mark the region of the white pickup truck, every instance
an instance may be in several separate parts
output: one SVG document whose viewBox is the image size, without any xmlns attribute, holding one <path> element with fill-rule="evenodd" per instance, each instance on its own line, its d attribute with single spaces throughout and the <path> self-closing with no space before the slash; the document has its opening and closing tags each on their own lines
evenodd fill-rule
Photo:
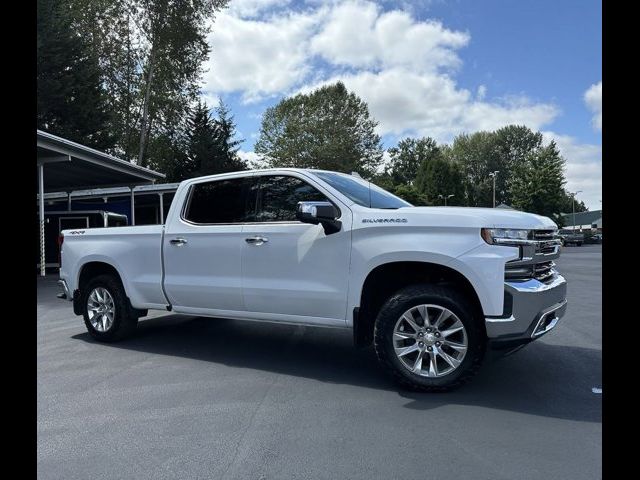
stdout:
<svg viewBox="0 0 640 480">
<path fill-rule="evenodd" d="M 556 224 L 546 217 L 509 210 L 448 207 L 416 207 L 357 176 L 327 171 L 296 169 L 270 169 L 232 173 L 192 179 L 180 183 L 164 225 L 68 230 L 62 232 L 60 282 L 63 292 L 58 296 L 72 301 L 75 314 L 82 315 L 88 332 L 99 341 L 119 340 L 133 332 L 139 319 L 154 309 L 190 315 L 352 329 L 356 346 L 374 345 L 380 363 L 403 386 L 422 391 L 445 390 L 462 384 L 478 370 L 487 346 L 512 350 L 551 331 L 566 310 L 566 281 L 556 270 L 553 260 L 560 256 Z"/>
</svg>

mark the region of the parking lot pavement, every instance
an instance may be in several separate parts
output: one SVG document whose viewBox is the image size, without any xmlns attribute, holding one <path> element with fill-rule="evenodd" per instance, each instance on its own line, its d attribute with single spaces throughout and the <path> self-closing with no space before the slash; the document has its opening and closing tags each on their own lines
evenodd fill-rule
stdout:
<svg viewBox="0 0 640 480">
<path fill-rule="evenodd" d="M 136 337 L 116 344 L 99 344 L 90 339 L 80 318 L 73 316 L 69 303 L 56 298 L 55 276 L 40 281 L 38 295 L 37 362 L 38 477 L 43 479 L 166 478 L 253 479 L 386 479 L 463 478 L 484 479 L 601 479 L 601 395 L 591 391 L 601 387 L 601 246 L 566 247 L 557 265 L 569 281 L 569 309 L 554 331 L 510 357 L 487 360 L 479 375 L 468 385 L 450 394 L 418 394 L 399 391 L 378 368 L 373 351 L 352 349 L 350 332 L 344 331 L 158 314 L 140 322 Z"/>
</svg>

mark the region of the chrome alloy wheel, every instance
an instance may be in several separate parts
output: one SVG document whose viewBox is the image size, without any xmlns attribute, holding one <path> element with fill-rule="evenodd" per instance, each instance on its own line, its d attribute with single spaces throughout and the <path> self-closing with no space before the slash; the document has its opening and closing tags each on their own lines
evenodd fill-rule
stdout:
<svg viewBox="0 0 640 480">
<path fill-rule="evenodd" d="M 113 298 L 107 289 L 103 287 L 97 287 L 93 289 L 88 297 L 87 306 L 88 317 L 93 328 L 99 332 L 105 332 L 109 330 L 113 324 L 115 312 L 115 306 Z"/>
<path fill-rule="evenodd" d="M 458 317 L 450 310 L 442 306 L 430 304 L 422 304 L 411 308 L 404 313 L 395 324 L 393 335 L 393 344 L 396 355 L 405 368 L 413 373 L 427 377 L 442 377 L 451 373 L 462 363 L 468 348 L 468 339 L 465 327 Z"/>
</svg>

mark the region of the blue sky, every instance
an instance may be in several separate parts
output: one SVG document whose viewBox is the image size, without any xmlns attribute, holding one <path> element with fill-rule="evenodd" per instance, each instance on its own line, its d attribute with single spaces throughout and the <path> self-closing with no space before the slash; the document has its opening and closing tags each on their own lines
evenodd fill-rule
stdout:
<svg viewBox="0 0 640 480">
<path fill-rule="evenodd" d="M 601 2 L 590 0 L 436 0 L 408 1 L 231 0 L 229 8 L 218 14 L 209 39 L 213 51 L 203 79 L 203 95 L 212 107 L 221 98 L 231 107 L 243 139 L 241 155 L 253 162 L 260 162 L 253 151 L 263 111 L 284 97 L 340 79 L 368 103 L 371 113 L 380 123 L 378 130 L 388 148 L 407 136 L 430 136 L 447 143 L 458 133 L 495 129 L 510 123 L 524 124 L 543 132 L 546 140 L 555 139 L 567 161 L 567 189 L 584 191 L 578 195 L 592 211 L 601 207 Z"/>
</svg>

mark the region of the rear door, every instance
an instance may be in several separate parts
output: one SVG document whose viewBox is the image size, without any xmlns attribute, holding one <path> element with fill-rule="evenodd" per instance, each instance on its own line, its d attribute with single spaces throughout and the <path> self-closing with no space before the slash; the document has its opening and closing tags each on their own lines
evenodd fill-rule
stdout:
<svg viewBox="0 0 640 480">
<path fill-rule="evenodd" d="M 176 312 L 189 313 L 217 313 L 208 311 L 244 311 L 241 275 L 241 252 L 244 245 L 243 224 L 255 214 L 255 195 L 251 189 L 252 179 L 248 177 L 225 179 L 196 183 L 191 186 L 180 218 L 167 224 L 163 242 L 165 275 L 164 285 L 167 296 Z"/>
<path fill-rule="evenodd" d="M 322 226 L 303 223 L 296 219 L 296 204 L 301 201 L 331 201 L 325 193 L 305 179 L 294 175 L 257 175 L 259 190 L 255 222 L 246 225 L 242 235 L 244 239 L 242 260 L 244 301 L 247 311 L 259 312 L 263 318 L 274 320 L 304 322 L 312 324 L 340 324 L 345 320 L 351 240 L 351 210 L 333 201 L 341 210 L 342 229 L 336 233 L 326 235 Z"/>
</svg>

